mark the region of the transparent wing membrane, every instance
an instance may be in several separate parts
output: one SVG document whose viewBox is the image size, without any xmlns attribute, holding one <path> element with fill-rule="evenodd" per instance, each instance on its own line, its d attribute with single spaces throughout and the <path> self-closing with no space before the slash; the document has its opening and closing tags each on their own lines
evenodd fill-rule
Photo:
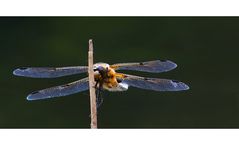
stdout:
<svg viewBox="0 0 239 145">
<path fill-rule="evenodd" d="M 68 84 L 57 86 L 41 90 L 37 91 L 36 91 L 32 93 L 27 96 L 27 100 L 35 100 L 51 98 L 56 97 L 65 96 L 76 93 L 84 91 L 89 89 L 89 85 L 88 78 L 89 77 L 82 79 Z"/>
<path fill-rule="evenodd" d="M 121 82 L 128 84 L 130 86 L 143 89 L 158 91 L 177 91 L 188 90 L 189 88 L 185 83 L 174 80 L 164 79 L 154 78 L 150 78 L 142 77 L 131 75 L 126 75 L 126 78 Z"/>
<path fill-rule="evenodd" d="M 13 74 L 17 76 L 29 77 L 34 78 L 55 78 L 65 76 L 72 75 L 76 74 L 83 73 L 87 72 L 88 68 L 87 66 L 74 66 L 70 67 L 25 67 L 19 68 L 13 71 Z"/>
<path fill-rule="evenodd" d="M 120 63 L 111 65 L 111 67 L 115 69 L 116 70 L 130 70 L 139 71 L 155 73 L 166 72 L 171 70 L 177 67 L 177 66 L 174 62 L 167 60 L 155 60 L 153 61 L 142 62 L 130 63 Z"/>
<path fill-rule="evenodd" d="M 130 86 L 143 89 L 158 91 L 177 91 L 188 90 L 189 88 L 185 83 L 174 80 L 166 79 L 153 78 L 141 77 L 132 75 L 116 73 L 115 71 L 111 70 L 112 71 L 100 72 L 99 68 L 96 69 L 95 79 L 97 80 L 97 75 L 101 75 L 103 83 L 109 83 L 108 78 L 112 76 L 117 78 L 117 82 L 126 85 L 127 87 Z M 25 67 L 19 68 L 13 71 L 13 75 L 19 76 L 35 78 L 55 78 L 72 75 L 83 73 L 87 73 L 89 67 L 85 66 L 71 66 L 69 67 Z M 41 90 L 33 92 L 27 96 L 27 100 L 37 100 L 58 97 L 65 96 L 73 94 L 84 91 L 89 89 L 89 82 L 88 77 L 83 79 L 70 83 Z M 155 60 L 153 61 L 142 62 L 128 63 L 121 63 L 110 65 L 111 68 L 115 70 L 127 70 L 147 72 L 155 73 L 166 72 L 172 70 L 178 66 L 173 62 L 168 60 Z M 105 62 L 100 65 L 105 65 Z M 99 105 L 101 101 L 98 100 Z M 107 66 L 108 68 L 108 63 Z"/>
</svg>

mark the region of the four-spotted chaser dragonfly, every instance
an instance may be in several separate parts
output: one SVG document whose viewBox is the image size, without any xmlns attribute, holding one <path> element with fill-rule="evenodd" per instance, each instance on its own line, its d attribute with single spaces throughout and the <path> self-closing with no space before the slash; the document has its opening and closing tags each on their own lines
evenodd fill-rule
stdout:
<svg viewBox="0 0 239 145">
<path fill-rule="evenodd" d="M 156 73 L 166 72 L 172 70 L 178 66 L 173 62 L 168 60 L 155 60 L 153 61 L 142 62 L 134 63 L 121 63 L 110 65 L 106 63 L 96 63 L 93 67 L 94 71 L 95 85 L 97 92 L 97 106 L 101 106 L 100 105 L 103 101 L 100 95 L 101 90 L 116 91 L 126 91 L 130 85 L 137 88 L 157 91 L 178 91 L 187 90 L 190 88 L 184 83 L 179 81 L 166 79 L 142 77 L 138 76 L 121 73 L 117 73 L 116 71 L 121 70 L 129 70 Z M 70 67 L 25 67 L 19 68 L 13 71 L 13 74 L 19 76 L 35 78 L 54 78 L 88 72 L 88 66 L 72 66 Z M 36 100 L 64 96 L 84 91 L 89 89 L 89 81 L 87 77 L 80 80 L 67 84 L 53 87 L 33 92 L 27 96 L 27 100 Z"/>
</svg>

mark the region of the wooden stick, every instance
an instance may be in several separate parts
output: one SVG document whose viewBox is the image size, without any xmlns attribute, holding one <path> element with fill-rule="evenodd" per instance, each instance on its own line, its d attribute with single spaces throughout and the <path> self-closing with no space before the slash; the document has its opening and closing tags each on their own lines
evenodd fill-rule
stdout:
<svg viewBox="0 0 239 145">
<path fill-rule="evenodd" d="M 89 83 L 90 99 L 91 115 L 91 128 L 93 129 L 97 129 L 97 112 L 96 101 L 95 86 L 94 88 L 95 82 L 94 78 L 93 61 L 93 43 L 91 39 L 89 41 L 88 61 L 88 69 Z"/>
</svg>

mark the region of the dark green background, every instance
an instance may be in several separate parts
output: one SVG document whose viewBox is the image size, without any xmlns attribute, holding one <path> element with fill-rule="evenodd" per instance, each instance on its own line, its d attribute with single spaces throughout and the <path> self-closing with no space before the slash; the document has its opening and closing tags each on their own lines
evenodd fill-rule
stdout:
<svg viewBox="0 0 239 145">
<path fill-rule="evenodd" d="M 239 128 L 239 91 L 238 87 L 239 37 L 239 18 L 201 17 L 123 17 L 74 17 L 56 18 L 52 17 L 44 18 L 9 18 L 1 17 L 0 22 L 0 71 L 1 75 L 0 84 L 0 128 L 7 128 L 89 128 L 90 122 L 89 98 L 88 91 L 65 97 L 30 102 L 25 99 L 28 94 L 33 91 L 77 80 L 86 76 L 85 74 L 54 79 L 35 79 L 12 76 L 12 71 L 16 68 L 26 66 L 60 66 L 87 65 L 88 40 L 92 38 L 94 42 L 94 52 L 95 62 L 105 62 L 110 63 L 144 61 L 159 59 L 168 59 L 177 63 L 178 67 L 174 70 L 166 73 L 156 74 L 128 71 L 127 73 L 144 76 L 175 79 L 187 83 L 190 87 L 190 91 L 178 92 L 159 92 L 130 88 L 127 92 L 113 93 L 105 92 L 103 105 L 99 113 L 98 120 L 98 128 Z"/>
</svg>

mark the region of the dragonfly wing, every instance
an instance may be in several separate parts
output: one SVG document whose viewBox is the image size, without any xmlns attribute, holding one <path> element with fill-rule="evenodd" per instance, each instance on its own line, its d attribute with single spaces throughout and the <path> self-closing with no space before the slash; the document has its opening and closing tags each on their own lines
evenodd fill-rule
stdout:
<svg viewBox="0 0 239 145">
<path fill-rule="evenodd" d="M 129 85 L 130 86 L 139 88 L 144 89 L 152 90 L 157 91 L 177 91 L 188 90 L 189 88 L 185 83 L 174 80 L 164 79 L 154 78 L 150 78 L 142 77 L 131 75 L 125 75 L 125 79 L 121 81 L 123 82 L 121 83 L 125 83 Z"/>
<path fill-rule="evenodd" d="M 32 93 L 27 96 L 27 100 L 37 100 L 50 98 L 64 96 L 80 92 L 84 91 L 89 89 L 88 77 L 68 84 L 58 86 L 45 89 L 38 91 L 36 91 Z"/>
<path fill-rule="evenodd" d="M 157 73 L 169 71 L 177 67 L 177 66 L 174 62 L 167 60 L 155 60 L 153 61 L 142 62 L 130 63 L 124 63 L 114 64 L 110 66 L 112 68 L 116 70 L 128 70 L 141 71 L 146 72 Z"/>
<path fill-rule="evenodd" d="M 87 66 L 72 66 L 70 67 L 36 67 L 25 67 L 19 68 L 13 71 L 13 74 L 17 76 L 21 76 L 35 78 L 55 78 L 65 76 L 72 75 L 76 74 L 83 73 L 87 72 L 88 68 Z"/>
</svg>

